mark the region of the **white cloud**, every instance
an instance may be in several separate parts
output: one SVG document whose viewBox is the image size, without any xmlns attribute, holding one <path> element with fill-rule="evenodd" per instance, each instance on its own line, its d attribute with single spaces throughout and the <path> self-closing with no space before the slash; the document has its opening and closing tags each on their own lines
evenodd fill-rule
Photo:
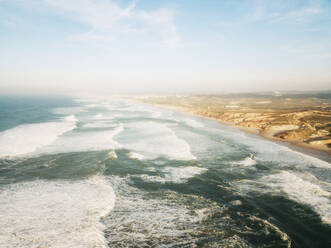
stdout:
<svg viewBox="0 0 331 248">
<path fill-rule="evenodd" d="M 63 14 L 68 15 L 75 20 L 83 23 L 89 27 L 88 32 L 82 34 L 74 35 L 70 38 L 75 40 L 100 41 L 107 41 L 112 40 L 121 35 L 130 34 L 144 33 L 150 37 L 160 40 L 165 44 L 172 46 L 176 46 L 179 42 L 179 39 L 174 22 L 174 12 L 170 9 L 166 8 L 162 8 L 155 10 L 148 11 L 138 9 L 134 0 L 126 7 L 122 7 L 110 0 L 42 0 L 48 5 L 62 12 Z"/>
<path fill-rule="evenodd" d="M 319 0 L 271 0 L 273 1 L 265 0 L 250 0 L 252 1 L 247 1 L 234 5 L 239 9 L 238 14 L 222 20 L 216 23 L 216 26 L 221 28 L 223 31 L 239 29 L 246 25 L 254 25 L 259 22 L 268 25 L 272 24 L 279 25 L 289 25 L 293 24 L 297 26 L 303 24 L 307 30 L 312 28 L 311 24 L 320 17 L 325 16 L 326 13 L 323 9 L 323 3 Z M 316 27 L 314 27 L 315 31 Z"/>
<path fill-rule="evenodd" d="M 256 21 L 267 21 L 273 23 L 287 22 L 291 22 L 298 23 L 307 21 L 323 12 L 319 1 L 301 1 L 299 6 L 296 4 L 292 4 L 296 1 L 263 1 L 260 0 L 256 2 L 252 17 Z"/>
</svg>

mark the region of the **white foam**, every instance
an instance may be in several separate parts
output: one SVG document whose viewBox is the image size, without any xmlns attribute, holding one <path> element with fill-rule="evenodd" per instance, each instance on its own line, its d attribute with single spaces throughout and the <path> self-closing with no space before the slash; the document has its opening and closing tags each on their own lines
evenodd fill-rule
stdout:
<svg viewBox="0 0 331 248">
<path fill-rule="evenodd" d="M 251 156 L 247 157 L 243 160 L 238 162 L 234 162 L 234 164 L 236 164 L 244 166 L 251 166 L 256 165 L 256 161 L 251 157 L 249 157 Z"/>
<path fill-rule="evenodd" d="M 67 132 L 72 130 L 76 127 L 76 123 L 77 119 L 72 115 L 65 118 L 60 122 L 51 122 L 32 124 L 27 124 L 21 125 L 11 129 L 4 131 L 0 133 L 0 157 L 22 155 L 32 153 L 43 147 L 52 143 L 56 141 L 59 136 Z"/>
<path fill-rule="evenodd" d="M 115 151 L 116 150 L 110 150 L 108 153 L 108 157 L 112 159 L 117 159 L 118 157 Z"/>
<path fill-rule="evenodd" d="M 93 104 L 89 104 L 85 106 L 88 108 L 94 108 L 98 106 L 99 105 Z"/>
<path fill-rule="evenodd" d="M 83 125 L 84 128 L 105 128 L 114 127 L 114 124 L 113 123 L 105 122 L 95 122 L 93 123 L 88 123 Z"/>
<path fill-rule="evenodd" d="M 131 114 L 127 112 L 123 112 L 119 113 L 113 114 L 114 117 L 118 119 L 124 118 L 126 119 L 128 119 L 140 117 L 142 116 L 138 114 L 132 114 L 131 112 Z"/>
<path fill-rule="evenodd" d="M 98 119 L 103 119 L 103 117 L 104 117 L 102 113 L 98 113 L 100 114 L 95 114 L 97 115 L 93 116 L 93 119 L 100 120 Z"/>
<path fill-rule="evenodd" d="M 150 158 L 155 158 L 159 156 L 165 156 L 173 159 L 182 160 L 191 160 L 196 158 L 191 154 L 189 144 L 183 140 L 177 137 L 175 133 L 165 124 L 154 122 L 136 122 L 134 123 L 130 123 L 126 125 L 127 130 L 125 138 L 125 141 L 121 141 L 124 147 L 144 155 L 145 157 Z"/>
<path fill-rule="evenodd" d="M 147 240 L 151 241 L 166 240 L 170 242 L 163 246 L 181 245 L 183 240 L 188 240 L 192 241 L 192 247 L 194 246 L 195 236 L 198 230 L 200 221 L 208 215 L 199 210 L 208 208 L 208 212 L 215 207 L 220 212 L 218 205 L 209 202 L 202 197 L 178 194 L 174 192 L 167 192 L 167 197 L 162 197 L 152 198 L 143 191 L 130 186 L 118 179 L 114 177 L 114 189 L 117 195 L 116 206 L 109 219 L 105 219 L 107 227 L 106 231 L 110 238 L 110 247 L 143 247 Z M 156 242 L 149 245 L 153 247 L 158 247 L 162 246 L 160 243 Z M 190 205 L 181 203 L 181 200 L 191 201 Z"/>
<path fill-rule="evenodd" d="M 64 118 L 64 120 L 68 122 L 77 122 L 78 120 L 74 115 L 70 115 Z"/>
<path fill-rule="evenodd" d="M 233 128 L 224 126 L 218 123 L 217 124 L 218 128 L 211 129 L 210 127 L 209 131 L 211 131 L 215 134 L 226 138 L 232 141 L 237 144 L 241 144 L 246 146 L 252 151 L 258 154 L 259 160 L 264 161 L 273 161 L 279 164 L 279 165 L 288 166 L 289 164 L 294 167 L 297 166 L 301 168 L 306 167 L 311 167 L 311 166 L 323 168 L 331 168 L 331 164 L 327 162 L 300 152 L 295 151 L 286 146 L 280 144 L 273 141 L 267 140 L 252 134 L 248 134 Z"/>
<path fill-rule="evenodd" d="M 141 154 L 133 152 L 130 152 L 129 155 L 130 158 L 139 160 L 143 160 L 144 158 L 145 157 Z"/>
<path fill-rule="evenodd" d="M 99 113 L 95 115 L 91 118 L 94 120 L 108 120 L 108 119 L 110 120 L 115 119 L 111 116 L 107 116 L 102 113 Z"/>
<path fill-rule="evenodd" d="M 176 115 L 176 116 L 173 115 L 175 114 L 170 112 L 166 113 L 168 112 L 164 113 L 163 112 L 162 118 L 165 119 L 172 121 L 177 121 L 175 122 L 183 123 L 188 126 L 194 128 L 200 128 L 204 127 L 204 124 L 198 121 L 192 117 L 193 118 L 188 118 Z"/>
<path fill-rule="evenodd" d="M 110 111 L 116 110 L 116 106 L 115 106 L 111 104 L 102 104 L 104 105 L 100 105 Z"/>
<path fill-rule="evenodd" d="M 114 140 L 114 137 L 123 131 L 123 125 L 119 124 L 118 126 L 110 130 L 98 130 L 94 131 L 74 132 L 67 135 L 62 136 L 49 146 L 43 148 L 41 152 L 47 153 L 71 152 L 105 150 L 121 148 L 121 144 L 120 144 Z"/>
<path fill-rule="evenodd" d="M 106 242 L 103 233 L 104 226 L 100 222 L 100 218 L 108 214 L 114 206 L 115 199 L 115 195 L 112 188 L 103 176 L 96 176 L 85 181 L 77 181 L 73 182 L 63 181 L 36 181 L 11 185 L 3 189 L 0 193 L 1 202 L 0 207 L 0 247 L 6 248 L 17 247 L 59 247 L 64 248 L 75 247 L 79 248 L 88 247 L 106 247 Z"/>
<path fill-rule="evenodd" d="M 154 182 L 167 183 L 165 182 L 183 183 L 188 182 L 186 181 L 190 178 L 196 177 L 194 176 L 201 174 L 208 170 L 205 168 L 190 166 L 186 166 L 188 167 L 165 167 L 165 168 L 161 170 L 166 173 L 168 173 L 163 177 L 159 176 L 141 175 L 141 178 L 146 181 Z"/>
<path fill-rule="evenodd" d="M 306 162 L 315 167 L 317 167 L 331 169 L 331 164 L 327 162 L 317 158 L 299 152 L 293 151 L 293 152 L 297 154 L 305 160 Z"/>
<path fill-rule="evenodd" d="M 124 111 L 131 112 L 143 112 L 155 114 L 160 112 L 158 111 L 154 108 L 152 106 L 139 104 L 135 103 L 128 103 L 128 105 L 126 107 L 122 108 Z"/>
<path fill-rule="evenodd" d="M 195 128 L 201 128 L 205 126 L 204 124 L 196 119 L 192 116 L 192 118 L 188 118 L 184 116 L 176 114 L 177 113 L 168 110 L 164 110 L 161 112 L 154 111 L 154 114 L 151 116 L 154 118 L 162 119 L 164 120 L 175 121 L 178 123 L 182 123 L 190 127 Z"/>
<path fill-rule="evenodd" d="M 279 173 L 266 176 L 263 177 L 259 180 L 252 183 L 260 184 L 259 190 L 266 192 L 273 192 L 284 193 L 291 199 L 298 202 L 309 205 L 317 212 L 321 215 L 323 221 L 331 224 L 331 193 L 327 191 L 322 188 L 319 181 L 311 175 L 307 175 L 293 174 L 287 171 L 280 171 Z M 326 182 L 320 182 L 324 184 Z"/>
<path fill-rule="evenodd" d="M 192 166 L 188 166 L 186 167 L 165 167 L 163 170 L 163 171 L 169 173 L 164 177 L 168 180 L 172 180 L 171 181 L 180 183 L 183 182 L 187 181 L 187 179 L 191 178 L 204 172 L 208 170 L 205 168 L 198 167 Z"/>
</svg>

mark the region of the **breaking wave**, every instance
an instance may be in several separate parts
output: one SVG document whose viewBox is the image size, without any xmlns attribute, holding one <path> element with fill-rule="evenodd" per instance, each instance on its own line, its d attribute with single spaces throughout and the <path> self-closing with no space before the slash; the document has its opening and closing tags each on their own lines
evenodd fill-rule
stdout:
<svg viewBox="0 0 331 248">
<path fill-rule="evenodd" d="M 100 222 L 100 218 L 108 214 L 114 206 L 115 200 L 115 195 L 112 188 L 105 178 L 101 176 L 95 176 L 85 181 L 78 181 L 74 182 L 62 181 L 36 181 L 9 185 L 0 192 L 1 201 L 0 208 L 0 246 L 4 248 L 19 247 L 106 247 L 106 242 L 103 233 L 104 226 Z"/>
<path fill-rule="evenodd" d="M 0 133 L 0 157 L 9 156 L 14 156 L 27 154 L 35 152 L 39 149 L 50 144 L 54 142 L 63 134 L 76 128 L 76 124 L 77 120 L 74 115 L 66 116 L 61 122 L 51 122 L 32 124 L 27 124 L 21 125 L 11 129 L 4 131 Z"/>
<path fill-rule="evenodd" d="M 133 124 L 127 124 L 126 127 L 130 131 L 126 135 L 126 141 L 121 142 L 124 147 L 139 153 L 143 155 L 148 158 L 155 158 L 159 156 L 164 156 L 168 157 L 172 159 L 183 160 L 192 160 L 197 159 L 190 153 L 190 147 L 188 143 L 182 139 L 178 138 L 176 134 L 165 124 L 158 123 L 154 122 L 149 122 L 136 122 Z"/>
</svg>

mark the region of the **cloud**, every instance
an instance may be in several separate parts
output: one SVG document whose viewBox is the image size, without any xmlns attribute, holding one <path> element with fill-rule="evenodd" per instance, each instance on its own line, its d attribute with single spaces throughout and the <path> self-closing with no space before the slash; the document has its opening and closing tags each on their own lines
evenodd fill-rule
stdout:
<svg viewBox="0 0 331 248">
<path fill-rule="evenodd" d="M 267 1 L 260 0 L 256 1 L 252 16 L 254 21 L 265 21 L 273 23 L 290 23 L 288 22 L 300 23 L 308 21 L 313 17 L 317 16 L 323 12 L 321 6 L 320 1 L 301 1 L 300 5 L 296 4 L 295 5 L 296 1 L 271 1 L 273 2 Z"/>
<path fill-rule="evenodd" d="M 46 4 L 67 16 L 86 25 L 90 29 L 85 33 L 71 36 L 70 39 L 74 40 L 95 41 L 110 41 L 115 39 L 119 36 L 137 34 L 145 34 L 169 46 L 175 46 L 179 44 L 179 39 L 174 21 L 174 11 L 167 8 L 162 8 L 150 11 L 138 9 L 134 0 L 127 7 L 123 7 L 110 0 L 43 0 Z"/>
<path fill-rule="evenodd" d="M 325 17 L 326 12 L 323 8 L 323 0 L 275 0 L 271 1 L 267 0 L 251 0 L 238 3 L 239 2 L 233 2 L 233 8 L 236 8 L 238 14 L 231 15 L 226 19 L 219 20 L 215 25 L 223 30 L 223 31 L 241 29 L 245 26 L 249 25 L 253 26 L 258 23 L 262 23 L 266 25 L 292 25 L 297 26 L 299 25 L 306 26 L 306 30 L 312 29 L 311 24 L 319 18 Z M 313 30 L 317 30 L 315 26 Z"/>
</svg>

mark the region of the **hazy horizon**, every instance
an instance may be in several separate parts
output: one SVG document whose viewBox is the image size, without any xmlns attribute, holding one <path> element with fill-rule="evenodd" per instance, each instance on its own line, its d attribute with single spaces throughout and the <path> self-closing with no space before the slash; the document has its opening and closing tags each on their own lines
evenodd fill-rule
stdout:
<svg viewBox="0 0 331 248">
<path fill-rule="evenodd" d="M 331 90 L 331 2 L 324 0 L 296 1 L 262 1 L 257 0 L 241 1 L 150 1 L 144 0 L 134 1 L 122 0 L 118 1 L 106 0 L 0 0 L 0 93 L 52 92 L 59 93 L 88 92 L 101 92 L 117 94 L 161 93 L 170 94 L 180 93 L 197 94 L 299 90 Z"/>
</svg>

